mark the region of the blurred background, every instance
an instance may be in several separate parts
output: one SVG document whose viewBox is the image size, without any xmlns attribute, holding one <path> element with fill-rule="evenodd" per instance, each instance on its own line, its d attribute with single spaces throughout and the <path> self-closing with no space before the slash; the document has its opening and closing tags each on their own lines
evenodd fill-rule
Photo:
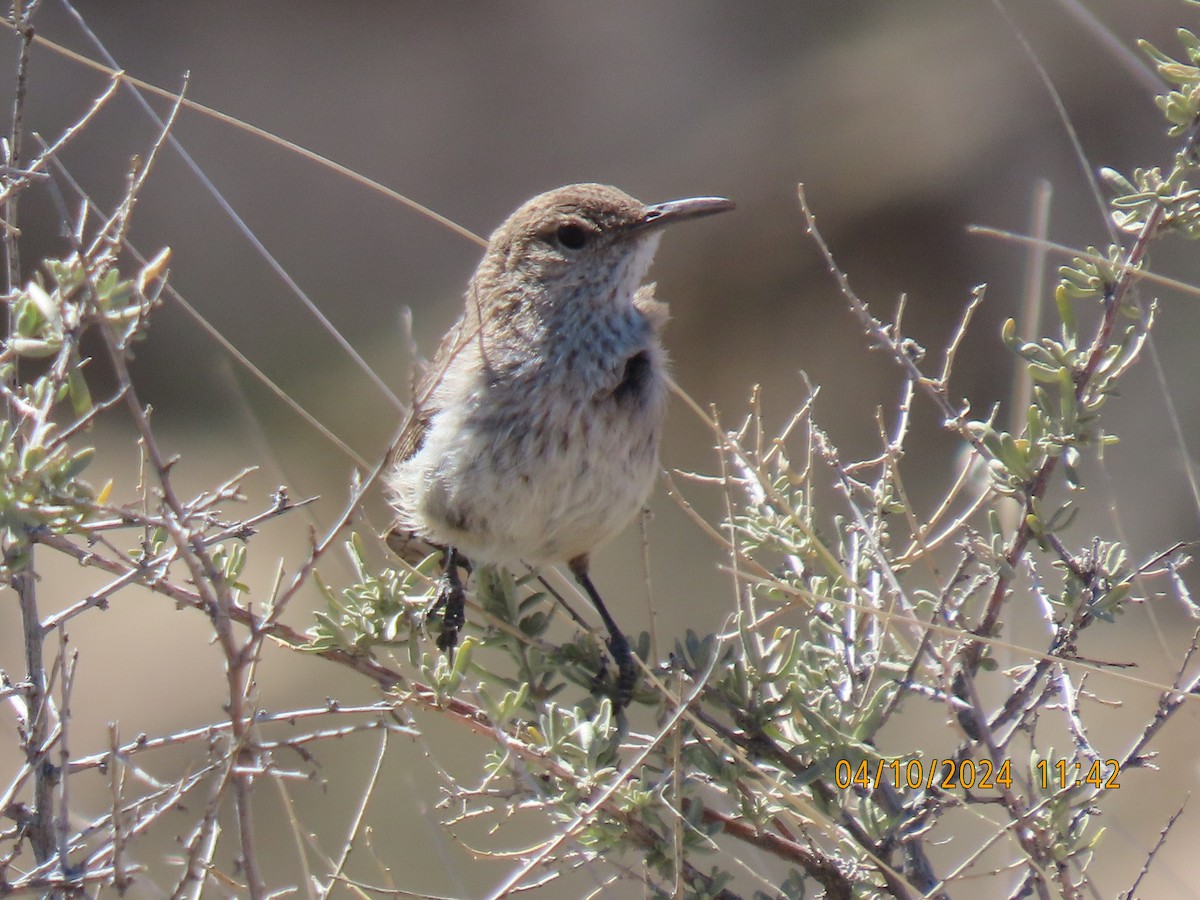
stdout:
<svg viewBox="0 0 1200 900">
<path fill-rule="evenodd" d="M 674 316 L 667 337 L 678 383 L 731 424 L 744 416 L 752 387 L 761 383 L 768 422 L 779 428 L 807 396 L 801 371 L 821 388 L 814 415 L 850 460 L 877 451 L 876 407 L 892 410 L 900 392 L 895 368 L 866 343 L 804 231 L 795 189 L 803 181 L 822 230 L 856 290 L 886 319 L 906 294 L 905 330 L 937 359 L 975 285 L 988 283 L 986 299 L 965 340 L 950 390 L 980 414 L 1011 396 L 1014 363 L 999 341 L 1000 324 L 1018 311 L 1030 253 L 1018 244 L 967 232 L 972 223 L 1026 232 L 1040 181 L 1052 190 L 1049 237 L 1075 247 L 1109 242 L 1089 172 L 1168 164 L 1175 148 L 1153 103 L 1153 77 L 1135 52 L 1139 36 L 1174 54 L 1176 26 L 1200 27 L 1195 10 L 1176 0 L 1006 0 L 741 4 L 703 0 L 598 3 L 202 2 L 77 0 L 74 9 L 123 70 L 152 83 L 192 99 L 311 149 L 485 236 L 529 195 L 572 181 L 612 182 L 646 202 L 707 193 L 735 198 L 738 211 L 671 231 L 653 272 Z M 396 395 L 404 398 L 413 363 L 403 317 L 411 309 L 415 345 L 428 355 L 456 316 L 480 247 L 426 217 L 264 139 L 185 109 L 173 133 L 254 234 Z M 366 460 L 379 458 L 400 419 L 391 401 L 342 351 L 169 147 L 140 197 L 131 238 L 147 256 L 169 245 L 173 285 L 233 344 Z M 158 314 L 133 367 L 185 491 L 199 491 L 251 464 L 250 509 L 265 507 L 276 484 L 321 502 L 272 526 L 252 547 L 251 588 L 268 591 L 279 556 L 294 567 L 307 551 L 306 528 L 336 519 L 355 465 L 266 391 L 170 302 Z M 1108 408 L 1108 429 L 1124 438 L 1089 475 L 1084 517 L 1072 533 L 1127 539 L 1135 561 L 1196 534 L 1200 512 L 1184 482 L 1184 454 L 1195 451 L 1200 311 L 1193 296 L 1163 294 L 1154 347 L 1161 370 L 1145 360 Z M 107 746 L 106 721 L 135 736 L 222 718 L 221 660 L 202 618 L 149 595 L 125 594 L 109 613 L 76 620 L 82 667 L 71 748 L 80 754 Z M 477 865 L 436 825 L 434 768 L 418 744 L 391 759 L 371 814 L 377 854 L 401 871 L 406 889 L 477 896 L 510 864 Z M 1197 787 L 1195 706 L 1180 712 L 1159 741 L 1161 774 L 1131 773 L 1103 808 L 1106 831 L 1093 872 L 1107 894 L 1128 887 L 1182 795 Z M 718 630 L 732 610 L 729 586 L 706 539 L 659 490 L 647 528 L 659 639 L 667 646 L 687 628 Z M 130 157 L 147 153 L 157 128 L 124 91 L 62 157 L 102 205 L 122 196 Z M 1096 659 L 1139 660 L 1144 677 L 1168 681 L 1192 627 L 1171 600 L 1153 601 L 1084 649 Z M 107 83 L 104 76 L 35 46 L 28 93 L 28 126 L 49 138 L 76 119 Z M 296 803 L 335 849 L 375 747 L 366 740 L 324 747 L 320 786 L 298 786 Z M 286 656 L 261 667 L 262 705 L 272 709 L 372 698 L 369 689 L 330 664 Z M 595 557 L 595 578 L 627 631 L 649 627 L 637 526 Z M 927 504 L 953 481 L 959 461 L 927 404 L 919 403 L 904 473 Z M 1187 813 L 1160 854 L 1146 896 L 1198 896 L 1192 859 L 1200 818 Z M 713 471 L 712 435 L 676 401 L 662 458 L 667 468 Z M 50 189 L 37 189 L 21 207 L 25 261 L 63 252 L 60 209 Z M 138 472 L 132 428 L 116 414 L 95 435 L 103 453 L 93 472 L 116 473 L 114 501 L 132 498 Z M 1157 702 L 1154 690 L 1090 684 L 1127 705 L 1100 735 L 1118 756 Z M 46 0 L 35 22 L 39 35 L 99 60 L 96 43 L 58 0 Z M 1197 245 L 1168 240 L 1154 246 L 1152 268 L 1193 284 L 1200 279 Z M 48 603 L 65 606 L 93 582 L 76 569 L 46 572 Z M 4 670 L 23 671 L 12 603 L 5 604 L 0 648 Z M 73 795 L 103 809 L 106 784 L 97 776 Z M 717 495 L 693 497 L 710 522 L 722 515 Z M 1166 414 L 1168 400 L 1176 407 L 1188 447 L 1178 445 Z M 459 747 L 463 774 L 475 769 L 482 745 Z M 334 585 L 351 577 L 332 557 L 321 572 Z M 429 722 L 428 742 L 441 757 L 439 722 Z M 1077 158 L 1061 113 L 1067 116 L 1087 160 Z M 308 610 L 296 604 L 289 621 L 305 629 Z M 276 879 L 296 863 L 280 849 Z M 377 497 L 369 508 L 375 526 L 385 517 Z"/>
</svg>

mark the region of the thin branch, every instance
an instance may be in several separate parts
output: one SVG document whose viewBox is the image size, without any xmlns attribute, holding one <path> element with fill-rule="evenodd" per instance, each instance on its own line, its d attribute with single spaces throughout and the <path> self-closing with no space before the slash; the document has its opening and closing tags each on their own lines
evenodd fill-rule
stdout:
<svg viewBox="0 0 1200 900">
<path fill-rule="evenodd" d="M 1123 900 L 1137 897 L 1137 891 L 1140 884 L 1148 872 L 1156 856 L 1164 845 L 1171 830 L 1184 811 L 1190 798 L 1190 794 L 1188 794 L 1160 832 L 1154 847 L 1150 851 L 1138 875 L 1127 892 L 1120 895 Z"/>
</svg>

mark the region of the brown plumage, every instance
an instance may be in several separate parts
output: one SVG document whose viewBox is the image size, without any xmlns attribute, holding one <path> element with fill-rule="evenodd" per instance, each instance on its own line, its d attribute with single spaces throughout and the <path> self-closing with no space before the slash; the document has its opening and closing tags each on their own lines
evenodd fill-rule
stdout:
<svg viewBox="0 0 1200 900">
<path fill-rule="evenodd" d="M 658 336 L 668 315 L 644 281 L 664 224 L 729 209 L 733 204 L 721 198 L 700 198 L 647 206 L 613 187 L 583 183 L 554 190 L 526 202 L 497 229 L 467 290 L 465 311 L 444 339 L 415 391 L 413 408 L 394 450 L 386 479 L 397 518 L 388 543 L 408 558 L 435 546 L 445 549 L 446 580 L 438 597 L 447 605 L 439 646 L 453 648 L 462 622 L 462 596 L 456 567 L 466 559 L 496 564 L 568 562 L 610 630 L 609 647 L 620 668 L 616 702 L 625 703 L 635 680 L 628 643 L 609 615 L 587 574 L 588 554 L 619 531 L 645 502 L 658 469 L 657 455 L 666 397 L 666 357 Z"/>
</svg>

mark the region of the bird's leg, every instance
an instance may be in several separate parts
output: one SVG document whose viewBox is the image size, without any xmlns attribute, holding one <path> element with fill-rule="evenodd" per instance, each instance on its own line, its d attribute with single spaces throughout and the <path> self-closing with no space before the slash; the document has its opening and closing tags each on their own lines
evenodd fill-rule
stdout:
<svg viewBox="0 0 1200 900">
<path fill-rule="evenodd" d="M 569 561 L 568 566 L 600 615 L 609 633 L 608 648 L 618 667 L 616 689 L 614 699 L 614 709 L 618 712 L 626 706 L 632 698 L 637 679 L 637 670 L 627 637 L 619 628 L 607 610 L 598 592 L 590 578 L 588 570 L 589 558 L 585 555 Z"/>
<path fill-rule="evenodd" d="M 446 547 L 443 556 L 443 575 L 440 581 L 438 590 L 432 603 L 426 611 L 427 616 L 436 612 L 444 607 L 442 627 L 436 643 L 439 649 L 452 655 L 458 641 L 458 633 L 465 623 L 465 594 L 458 570 L 460 565 L 466 565 L 466 561 L 454 547 Z"/>
</svg>

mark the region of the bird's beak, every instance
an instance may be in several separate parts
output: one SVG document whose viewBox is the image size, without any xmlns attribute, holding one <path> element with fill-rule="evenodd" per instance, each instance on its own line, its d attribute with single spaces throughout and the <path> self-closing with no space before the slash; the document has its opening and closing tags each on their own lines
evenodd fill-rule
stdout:
<svg viewBox="0 0 1200 900">
<path fill-rule="evenodd" d="M 733 209 L 735 205 L 733 201 L 719 197 L 699 197 L 663 202 L 647 206 L 641 219 L 632 226 L 634 230 L 654 228 L 671 223 L 714 214 Z"/>
</svg>

